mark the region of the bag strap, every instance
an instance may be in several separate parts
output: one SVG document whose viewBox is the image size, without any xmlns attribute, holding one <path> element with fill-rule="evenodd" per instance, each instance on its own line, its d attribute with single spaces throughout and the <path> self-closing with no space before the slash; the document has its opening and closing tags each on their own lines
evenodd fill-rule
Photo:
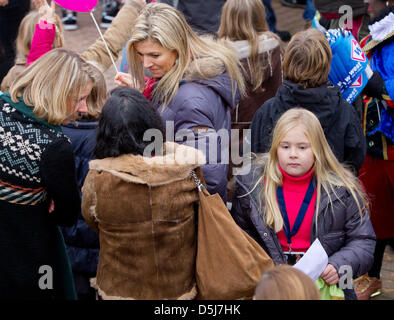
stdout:
<svg viewBox="0 0 394 320">
<path fill-rule="evenodd" d="M 191 176 L 192 176 L 197 187 L 200 192 L 205 189 L 204 185 L 202 184 L 200 179 L 198 179 L 198 178 L 195 171 L 193 169 L 191 172 Z"/>
</svg>

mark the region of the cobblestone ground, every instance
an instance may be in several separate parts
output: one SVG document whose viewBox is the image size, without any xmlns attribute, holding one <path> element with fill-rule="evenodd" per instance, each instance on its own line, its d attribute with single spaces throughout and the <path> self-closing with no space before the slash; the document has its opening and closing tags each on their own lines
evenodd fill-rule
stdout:
<svg viewBox="0 0 394 320">
<path fill-rule="evenodd" d="M 99 36 L 98 32 L 89 14 L 90 13 L 78 13 L 78 29 L 74 31 L 66 31 L 65 33 L 66 47 L 80 53 L 87 49 Z M 273 0 L 272 4 L 277 17 L 277 28 L 280 30 L 288 30 L 293 34 L 303 29 L 305 24 L 302 18 L 303 9 L 297 9 L 285 7 L 281 5 L 279 0 Z M 387 246 L 385 253 L 381 276 L 383 283 L 383 289 L 382 294 L 372 299 L 375 300 L 394 300 L 394 250 Z M 116 73 L 114 67 L 110 67 L 105 73 L 105 77 L 107 82 L 108 88 L 111 89 L 115 87 L 113 79 Z M 94 14 L 99 25 L 100 23 L 101 11 L 98 5 Z M 117 62 L 118 69 L 120 64 L 120 58 Z M 59 15 L 60 15 L 60 9 L 56 8 Z M 101 29 L 103 33 L 106 30 Z"/>
</svg>

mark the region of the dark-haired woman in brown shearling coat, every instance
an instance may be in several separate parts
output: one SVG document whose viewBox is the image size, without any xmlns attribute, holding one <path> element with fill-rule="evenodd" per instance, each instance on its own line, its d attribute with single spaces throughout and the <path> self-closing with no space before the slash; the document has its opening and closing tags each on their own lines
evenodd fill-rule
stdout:
<svg viewBox="0 0 394 320">
<path fill-rule="evenodd" d="M 170 142 L 158 146 L 164 150 L 161 155 L 157 149 L 153 155 L 145 154 L 151 143 L 143 140 L 144 134 L 150 129 L 154 129 L 156 134 L 162 133 L 160 116 L 149 104 L 143 95 L 136 91 L 127 87 L 115 89 L 103 109 L 100 121 L 95 154 L 97 159 L 90 162 L 90 169 L 83 187 L 82 214 L 88 225 L 99 234 L 100 248 L 97 275 L 90 283 L 97 289 L 101 299 L 192 299 L 197 295 L 195 276 L 196 238 L 195 209 L 198 203 L 198 191 L 191 175 L 193 169 L 202 180 L 202 173 L 199 167 L 205 163 L 205 158 L 202 152 L 190 147 Z"/>
</svg>

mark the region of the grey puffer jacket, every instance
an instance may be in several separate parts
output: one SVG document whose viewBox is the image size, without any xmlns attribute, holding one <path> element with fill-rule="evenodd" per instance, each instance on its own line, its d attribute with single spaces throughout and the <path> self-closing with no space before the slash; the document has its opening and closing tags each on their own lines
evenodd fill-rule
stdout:
<svg viewBox="0 0 394 320">
<path fill-rule="evenodd" d="M 317 237 L 325 250 L 329 258 L 328 263 L 333 265 L 338 271 L 341 266 L 346 265 L 351 266 L 354 279 L 365 273 L 372 267 L 376 237 L 367 212 L 361 219 L 355 201 L 348 191 L 343 187 L 338 187 L 336 191 L 338 196 L 330 194 L 333 200 L 331 205 L 327 193 L 322 192 L 318 215 L 315 211 L 311 231 L 311 245 Z M 273 260 L 275 264 L 285 264 L 286 260 L 276 234 L 273 229 L 266 225 L 262 215 L 264 204 L 259 202 L 262 184 L 260 183 L 254 188 L 258 179 L 262 174 L 263 170 L 258 164 L 253 164 L 248 175 L 237 176 L 236 180 L 237 184 L 235 194 L 233 199 L 231 213 L 236 223 L 261 245 Z M 357 299 L 353 289 L 345 289 L 345 299 Z M 317 217 L 317 228 L 315 223 Z"/>
<path fill-rule="evenodd" d="M 198 79 L 196 65 L 192 62 L 179 86 L 177 94 L 164 110 L 162 106 L 156 106 L 162 118 L 163 124 L 166 129 L 167 141 L 173 135 L 172 130 L 175 134 L 175 141 L 179 143 L 183 142 L 204 152 L 207 163 L 202 168 L 208 191 L 212 194 L 218 193 L 226 203 L 226 190 L 228 166 L 229 161 L 227 157 L 229 150 L 229 142 L 231 126 L 231 119 L 230 110 L 237 106 L 240 96 L 235 84 L 234 91 L 230 79 L 225 70 L 224 65 L 219 59 L 212 57 L 199 58 L 200 66 L 204 74 L 208 75 L 208 79 Z"/>
</svg>

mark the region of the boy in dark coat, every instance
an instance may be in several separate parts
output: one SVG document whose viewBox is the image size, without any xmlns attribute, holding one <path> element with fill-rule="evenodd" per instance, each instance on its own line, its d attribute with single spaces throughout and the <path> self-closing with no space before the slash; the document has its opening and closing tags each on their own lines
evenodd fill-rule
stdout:
<svg viewBox="0 0 394 320">
<path fill-rule="evenodd" d="M 283 68 L 285 81 L 278 89 L 276 96 L 265 102 L 261 108 L 256 112 L 251 125 L 251 152 L 260 153 L 266 152 L 270 149 L 272 132 L 276 122 L 283 113 L 293 107 L 300 106 L 314 113 L 319 119 L 330 147 L 339 161 L 347 163 L 357 173 L 363 163 L 366 152 L 366 144 L 361 125 L 357 113 L 353 107 L 342 98 L 339 88 L 331 84 L 327 81 L 330 68 L 331 56 L 331 49 L 323 33 L 315 29 L 310 29 L 295 34 L 287 47 L 284 57 Z"/>
</svg>

